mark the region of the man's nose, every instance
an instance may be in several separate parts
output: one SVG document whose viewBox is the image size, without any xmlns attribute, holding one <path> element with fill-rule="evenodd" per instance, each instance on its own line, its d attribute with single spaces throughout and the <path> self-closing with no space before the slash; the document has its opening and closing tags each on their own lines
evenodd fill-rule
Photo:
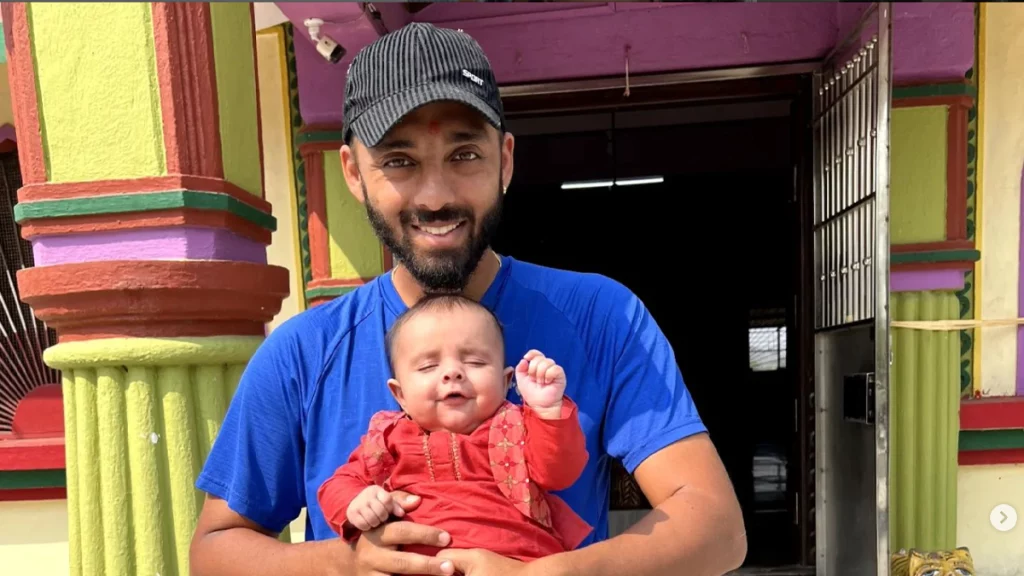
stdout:
<svg viewBox="0 0 1024 576">
<path fill-rule="evenodd" d="M 453 203 L 455 199 L 453 190 L 444 174 L 442 167 L 428 167 L 424 169 L 420 189 L 415 198 L 415 202 L 420 209 L 432 211 L 436 211 Z"/>
</svg>

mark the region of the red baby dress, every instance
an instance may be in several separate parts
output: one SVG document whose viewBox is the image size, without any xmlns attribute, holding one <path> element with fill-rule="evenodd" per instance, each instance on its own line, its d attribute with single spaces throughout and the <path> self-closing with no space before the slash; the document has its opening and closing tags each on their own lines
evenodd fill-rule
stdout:
<svg viewBox="0 0 1024 576">
<path fill-rule="evenodd" d="M 346 521 L 346 510 L 353 499 L 370 484 L 409 492 L 422 498 L 420 506 L 406 515 L 407 520 L 444 529 L 452 536 L 451 548 L 480 548 L 525 561 L 576 548 L 592 530 L 564 501 L 548 492 L 567 488 L 580 476 L 588 457 L 575 403 L 564 397 L 560 419 L 544 420 L 528 407 L 505 402 L 494 415 L 469 434 L 461 435 L 445 431 L 427 432 L 401 412 L 389 411 L 375 413 L 361 442 L 348 459 L 320 488 L 317 496 L 328 524 L 347 541 L 354 541 L 361 533 Z M 404 549 L 432 556 L 441 549 L 435 547 L 411 546 Z"/>
</svg>

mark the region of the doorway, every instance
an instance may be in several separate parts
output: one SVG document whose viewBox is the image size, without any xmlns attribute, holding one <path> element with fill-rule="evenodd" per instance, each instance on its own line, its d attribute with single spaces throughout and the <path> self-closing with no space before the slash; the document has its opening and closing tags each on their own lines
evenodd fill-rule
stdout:
<svg viewBox="0 0 1024 576">
<path fill-rule="evenodd" d="M 631 106 L 585 105 L 573 110 L 564 94 L 557 103 L 534 97 L 532 105 L 511 107 L 509 128 L 516 138 L 516 170 L 504 202 L 504 217 L 494 246 L 497 251 L 540 265 L 604 274 L 625 284 L 644 301 L 675 350 L 680 369 L 737 491 L 748 530 L 747 568 L 789 567 L 799 573 L 813 573 L 814 518 L 813 453 L 808 438 L 813 434 L 811 332 L 807 264 L 811 244 L 802 232 L 809 189 L 802 176 L 809 151 L 809 106 L 805 99 L 808 76 L 787 78 L 792 90 L 757 95 L 740 93 L 730 100 L 711 90 L 689 99 L 676 95 Z M 618 468 L 610 504 L 614 514 L 639 514 L 650 506 Z"/>
</svg>

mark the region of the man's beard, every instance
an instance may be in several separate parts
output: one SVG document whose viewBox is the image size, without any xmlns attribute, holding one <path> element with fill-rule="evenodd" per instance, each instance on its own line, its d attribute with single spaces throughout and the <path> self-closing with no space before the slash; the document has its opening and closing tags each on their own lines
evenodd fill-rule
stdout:
<svg viewBox="0 0 1024 576">
<path fill-rule="evenodd" d="M 372 204 L 364 182 L 362 188 L 368 219 L 378 238 L 398 262 L 402 264 L 427 293 L 458 293 L 464 290 L 472 274 L 497 232 L 501 218 L 503 200 L 499 184 L 495 204 L 484 214 L 478 230 L 475 215 L 467 208 L 447 205 L 436 211 L 419 210 L 402 212 L 399 216 L 402 233 L 400 241 L 395 230 L 390 227 L 383 216 Z M 426 254 L 417 253 L 412 243 L 412 224 L 427 225 L 433 222 L 448 222 L 462 219 L 467 230 L 467 240 L 465 245 L 451 249 L 432 251 Z"/>
</svg>

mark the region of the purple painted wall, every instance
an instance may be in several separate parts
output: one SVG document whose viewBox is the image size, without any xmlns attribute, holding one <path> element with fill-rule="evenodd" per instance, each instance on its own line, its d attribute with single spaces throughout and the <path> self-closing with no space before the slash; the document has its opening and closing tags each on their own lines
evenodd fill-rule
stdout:
<svg viewBox="0 0 1024 576">
<path fill-rule="evenodd" d="M 630 73 L 639 74 L 819 59 L 824 56 L 841 36 L 854 25 L 863 9 L 861 4 L 810 3 L 774 4 L 742 3 L 590 3 L 532 4 L 440 3 L 409 16 L 398 6 L 383 5 L 382 20 L 389 29 L 410 20 L 434 22 L 440 26 L 463 29 L 478 39 L 491 60 L 500 83 L 507 84 L 620 75 L 625 72 L 625 47 L 630 46 Z M 376 35 L 365 19 L 355 18 L 352 3 L 280 3 L 281 9 L 297 24 L 296 51 L 302 115 L 306 123 L 340 123 L 345 75 L 351 56 Z M 898 83 L 934 81 L 962 78 L 973 61 L 973 4 L 946 3 L 894 5 L 894 74 Z M 337 65 L 326 63 L 302 34 L 302 19 L 315 16 L 338 23 L 325 26 L 325 30 L 349 49 L 349 56 Z"/>
<path fill-rule="evenodd" d="M 36 267 L 103 260 L 228 260 L 266 264 L 266 247 L 259 242 L 239 236 L 228 230 L 196 227 L 133 229 L 97 233 L 39 237 L 32 241 L 33 253 Z"/>
</svg>

